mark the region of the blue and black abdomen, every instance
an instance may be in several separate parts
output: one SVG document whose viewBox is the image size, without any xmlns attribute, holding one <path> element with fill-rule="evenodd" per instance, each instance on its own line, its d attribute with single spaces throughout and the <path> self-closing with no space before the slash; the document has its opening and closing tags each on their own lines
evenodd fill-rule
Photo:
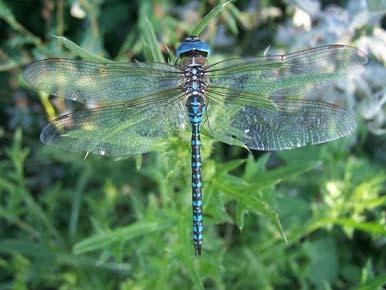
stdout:
<svg viewBox="0 0 386 290">
<path fill-rule="evenodd" d="M 200 149 L 201 145 L 200 134 L 200 125 L 202 121 L 202 117 L 205 111 L 205 104 L 203 98 L 198 95 L 192 95 L 187 102 L 189 117 L 192 128 L 192 136 L 191 140 L 192 158 L 191 162 L 192 172 L 192 198 L 193 220 L 193 238 L 195 249 L 195 255 L 201 255 L 201 250 L 203 235 L 203 226 L 202 203 L 203 205 L 202 197 L 201 166 L 201 154 Z"/>
<path fill-rule="evenodd" d="M 203 204 L 202 193 L 201 162 L 201 151 L 200 128 L 206 109 L 206 96 L 205 96 L 207 84 L 203 67 L 201 64 L 197 63 L 195 57 L 192 57 L 191 62 L 185 65 L 184 70 L 184 91 L 187 98 L 186 100 L 186 104 L 192 131 L 191 145 L 192 155 L 191 165 L 192 171 L 192 198 L 193 220 L 193 238 L 196 255 L 200 255 L 201 251 L 203 236 L 203 221 L 202 208 Z"/>
</svg>

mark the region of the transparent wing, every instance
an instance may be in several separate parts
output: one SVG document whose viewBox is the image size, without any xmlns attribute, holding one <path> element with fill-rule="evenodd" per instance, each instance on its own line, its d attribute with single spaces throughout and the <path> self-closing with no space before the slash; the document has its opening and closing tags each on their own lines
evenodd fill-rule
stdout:
<svg viewBox="0 0 386 290">
<path fill-rule="evenodd" d="M 268 100 L 250 101 L 246 101 L 249 96 L 239 95 L 243 102 L 226 102 L 227 98 L 221 93 L 212 91 L 209 95 L 208 111 L 205 126 L 208 132 L 213 138 L 226 143 L 259 150 L 275 150 L 290 149 L 303 146 L 307 144 L 318 144 L 342 137 L 354 131 L 356 127 L 356 122 L 352 114 L 344 109 L 331 104 L 299 100 L 279 99 L 272 98 Z"/>
<path fill-rule="evenodd" d="M 100 63 L 66 59 L 55 58 L 38 61 L 28 66 L 24 72 L 24 80 L 37 89 L 50 94 L 85 103 L 88 102 L 100 103 L 98 104 L 126 101 L 139 97 L 155 94 L 164 90 L 173 89 L 179 86 L 182 78 L 182 72 L 178 67 L 161 63 Z"/>
<path fill-rule="evenodd" d="M 207 72 L 210 82 L 210 88 L 228 88 L 261 96 L 281 97 L 305 95 L 313 89 L 332 84 L 336 80 L 353 72 L 367 62 L 367 57 L 365 53 L 353 47 L 341 45 L 329 45 L 331 46 L 320 47 L 284 55 L 255 58 L 238 59 L 228 60 L 209 66 Z"/>
<path fill-rule="evenodd" d="M 162 95 L 157 95 L 157 100 L 139 99 L 134 101 L 118 103 L 97 108 L 92 110 L 76 112 L 62 116 L 47 125 L 41 132 L 41 142 L 56 146 L 67 151 L 83 151 L 101 155 L 111 155 L 115 156 L 135 154 L 141 154 L 153 150 L 164 139 L 188 127 L 186 120 L 185 111 L 178 90 L 174 94 L 170 93 Z"/>
</svg>

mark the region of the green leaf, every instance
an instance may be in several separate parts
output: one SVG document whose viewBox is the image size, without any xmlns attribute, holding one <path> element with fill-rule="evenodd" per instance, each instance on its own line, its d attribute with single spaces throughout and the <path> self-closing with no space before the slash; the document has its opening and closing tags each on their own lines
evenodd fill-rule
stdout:
<svg viewBox="0 0 386 290">
<path fill-rule="evenodd" d="M 334 224 L 359 230 L 375 234 L 386 236 L 386 228 L 384 224 L 379 224 L 368 222 L 358 222 L 352 219 L 346 218 L 323 217 L 321 218 L 315 218 L 302 230 L 304 235 L 316 230 L 320 228 L 330 226 Z"/>
<path fill-rule="evenodd" d="M 162 62 L 165 62 L 158 42 L 156 36 L 154 29 L 152 24 L 146 16 L 143 23 L 143 27 L 142 31 L 144 32 L 143 37 L 144 45 L 150 52 L 150 54 L 151 58 L 147 60 L 149 61 Z"/>
<path fill-rule="evenodd" d="M 370 199 L 369 193 L 371 193 L 376 196 L 378 192 L 381 192 L 384 187 L 385 182 L 386 180 L 386 176 L 383 171 L 371 177 L 368 177 L 361 182 L 361 183 L 357 185 L 352 195 L 354 199 L 363 201 L 364 202 L 369 201 L 365 199 Z M 376 205 L 376 200 L 372 199 L 374 200 L 370 200 L 370 202 L 375 202 Z"/>
<path fill-rule="evenodd" d="M 356 290 L 375 290 L 379 289 L 384 285 L 386 284 L 386 274 L 385 274 L 378 276 L 355 288 L 353 289 Z"/>
<path fill-rule="evenodd" d="M 84 190 L 90 178 L 91 173 L 89 167 L 85 167 L 87 168 L 82 172 L 82 174 L 78 180 L 76 188 L 74 193 L 72 202 L 70 219 L 69 226 L 69 233 L 72 238 L 74 238 L 77 230 L 79 219 Z"/>
<path fill-rule="evenodd" d="M 168 46 L 166 45 L 164 45 L 166 49 L 169 59 L 168 63 L 173 64 L 175 64 L 177 60 L 177 59 L 174 52 L 170 50 Z"/>
<path fill-rule="evenodd" d="M 245 213 L 246 215 L 248 211 L 243 208 L 239 202 L 236 207 L 235 218 L 235 219 L 236 224 L 241 232 L 244 226 L 244 219 Z"/>
<path fill-rule="evenodd" d="M 304 225 L 304 220 L 309 221 L 312 217 L 308 202 L 299 196 L 293 196 L 285 195 L 278 200 L 278 212 L 280 213 L 280 217 L 284 227 L 287 228 L 298 228 Z"/>
<path fill-rule="evenodd" d="M 135 156 L 135 164 L 137 171 L 140 171 L 142 167 L 143 155 L 138 154 L 138 155 Z"/>
<path fill-rule="evenodd" d="M 237 193 L 237 195 L 242 195 L 243 193 L 249 185 L 249 183 L 240 178 L 239 177 L 223 173 L 221 176 L 217 176 L 212 179 L 212 184 L 219 190 L 221 190 L 226 193 Z"/>
<path fill-rule="evenodd" d="M 18 194 L 23 200 L 25 204 L 29 215 L 39 221 L 43 223 L 49 233 L 56 238 L 59 243 L 63 244 L 64 241 L 60 233 L 56 228 L 49 217 L 29 190 L 25 185 L 24 168 L 26 159 L 29 153 L 29 148 L 23 148 L 23 137 L 21 129 L 17 129 L 15 133 L 12 147 L 6 149 L 6 154 L 12 162 L 15 172 L 15 180 L 16 190 Z"/>
<path fill-rule="evenodd" d="M 210 11 L 200 22 L 196 27 L 192 30 L 191 35 L 197 36 L 201 34 L 201 33 L 211 20 L 214 18 L 225 9 L 226 6 L 230 4 L 233 0 L 222 3 L 219 4 Z"/>
<path fill-rule="evenodd" d="M 339 273 L 339 264 L 337 253 L 336 241 L 330 237 L 326 237 L 315 241 L 311 244 L 308 245 L 310 253 L 311 259 L 309 267 L 309 277 L 312 282 L 316 285 L 320 285 L 325 282 L 331 283 L 336 280 Z"/>
<path fill-rule="evenodd" d="M 338 218 L 336 219 L 333 218 L 324 220 L 325 222 L 329 222 L 340 225 L 346 227 L 351 227 L 355 229 L 367 232 L 374 234 L 378 234 L 381 235 L 386 236 L 386 225 L 384 224 L 378 224 L 370 222 L 358 222 L 352 219 L 344 218 Z"/>
<path fill-rule="evenodd" d="M 7 19 L 7 18 L 11 19 L 15 18 L 14 17 L 11 11 L 7 5 L 5 4 L 3 0 L 0 0 L 0 18 Z"/>
<path fill-rule="evenodd" d="M 198 257 L 194 258 L 193 251 L 193 245 L 191 239 L 188 238 L 187 232 L 187 228 L 191 228 L 189 226 L 190 224 L 185 216 L 182 216 L 179 220 L 178 226 L 178 230 L 179 236 L 181 243 L 180 252 L 183 263 L 194 284 L 196 289 L 204 290 L 204 288 L 199 272 L 196 267 L 194 262 L 200 258 Z"/>
<path fill-rule="evenodd" d="M 265 165 L 269 157 L 268 153 L 264 158 L 258 161 L 254 170 L 251 169 L 251 161 L 249 161 L 249 172 L 255 171 L 256 173 L 253 179 L 258 181 L 252 183 L 248 183 L 244 179 L 234 176 L 228 174 L 218 175 L 214 178 L 213 183 L 217 188 L 230 195 L 237 200 L 239 208 L 236 218 L 236 223 L 241 229 L 243 225 L 243 218 L 246 212 L 250 211 L 256 214 L 260 214 L 267 218 L 277 229 L 285 242 L 288 243 L 277 212 L 269 206 L 269 201 L 265 198 L 259 195 L 260 191 L 273 186 L 282 181 L 289 178 L 305 172 L 315 167 L 319 163 L 315 161 L 307 162 L 300 162 L 275 169 L 267 171 L 265 171 Z M 252 181 L 252 176 L 249 177 Z"/>
<path fill-rule="evenodd" d="M 265 153 L 265 154 L 255 161 L 253 155 L 249 154 L 246 165 L 245 171 L 243 177 L 246 180 L 250 182 L 254 180 L 255 180 L 257 172 L 258 173 L 262 174 L 267 171 L 266 170 L 266 165 L 271 154 L 269 153 Z"/>
<path fill-rule="evenodd" d="M 26 43 L 31 42 L 36 46 L 39 47 L 42 45 L 41 40 L 37 37 L 35 36 L 29 31 L 19 22 L 17 20 L 11 10 L 3 0 L 0 0 L 0 19 L 2 19 L 15 30 L 21 34 L 23 36 L 19 38 L 17 35 L 14 35 L 14 40 L 19 39 Z"/>
<path fill-rule="evenodd" d="M 20 253 L 27 256 L 32 256 L 42 258 L 54 258 L 54 256 L 47 245 L 39 244 L 32 242 L 15 239 L 2 239 L 4 240 L 0 240 L 0 253 L 16 253 L 14 252 Z"/>
<path fill-rule="evenodd" d="M 112 244 L 113 243 L 127 241 L 140 236 L 147 234 L 164 230 L 169 227 L 170 227 L 170 223 L 144 222 L 137 222 L 129 226 L 116 229 L 110 232 L 107 232 L 95 235 L 89 238 L 85 239 L 78 243 L 74 246 L 73 251 L 76 254 L 80 254 L 104 248 Z"/>
<path fill-rule="evenodd" d="M 255 172 L 258 173 L 263 173 L 263 174 L 268 170 L 266 169 L 268 161 L 271 155 L 271 153 L 266 153 L 258 159 L 257 160 L 255 166 Z"/>
<path fill-rule="evenodd" d="M 218 166 L 217 169 L 216 174 L 219 175 L 226 173 L 241 166 L 246 161 L 243 159 L 237 159 L 224 163 Z"/>
<path fill-rule="evenodd" d="M 306 172 L 312 169 L 320 163 L 315 161 L 311 161 L 309 162 L 298 162 L 298 163 L 280 167 L 276 169 L 270 170 L 262 174 L 258 174 L 255 179 L 258 180 L 252 184 L 251 183 L 250 190 L 258 191 L 277 184 L 282 181 Z"/>
<path fill-rule="evenodd" d="M 80 57 L 85 60 L 89 61 L 105 63 L 110 63 L 114 61 L 112 61 L 103 57 L 93 54 L 84 49 L 65 37 L 53 35 L 53 36 L 75 55 Z"/>
<path fill-rule="evenodd" d="M 221 180 L 215 179 L 213 180 L 213 184 L 220 190 L 229 195 L 238 202 L 239 206 L 240 206 L 239 210 L 244 210 L 244 214 L 249 211 L 254 213 L 259 214 L 267 218 L 276 228 L 279 232 L 285 242 L 287 242 L 286 237 L 280 222 L 278 213 L 270 207 L 268 203 L 264 199 L 259 196 L 258 191 L 253 192 L 249 189 L 249 185 L 245 183 L 242 179 L 234 176 L 229 175 Z M 241 216 L 237 217 L 240 221 Z"/>
<path fill-rule="evenodd" d="M 231 13 L 229 13 L 226 11 L 224 11 L 224 17 L 228 27 L 229 27 L 230 31 L 235 35 L 239 34 L 238 33 L 238 30 L 236 21 L 234 17 Z"/>
</svg>

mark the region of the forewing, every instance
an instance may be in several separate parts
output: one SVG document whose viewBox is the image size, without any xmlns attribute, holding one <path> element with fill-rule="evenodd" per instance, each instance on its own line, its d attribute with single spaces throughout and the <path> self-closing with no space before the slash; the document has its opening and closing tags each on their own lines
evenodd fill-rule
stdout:
<svg viewBox="0 0 386 290">
<path fill-rule="evenodd" d="M 273 98 L 266 102 L 251 102 L 242 104 L 239 102 L 228 102 L 224 101 L 224 97 L 218 94 L 210 93 L 210 99 L 205 126 L 209 133 L 214 138 L 220 141 L 233 145 L 237 145 L 246 147 L 250 149 L 263 150 L 277 150 L 290 149 L 303 146 L 307 144 L 316 144 L 325 142 L 339 138 L 349 134 L 355 130 L 356 126 L 356 122 L 351 113 L 342 108 L 331 104 L 301 100 L 281 99 L 275 99 Z"/>
<path fill-rule="evenodd" d="M 94 103 L 103 104 L 117 102 L 128 101 L 140 97 L 156 94 L 164 90 L 169 90 L 177 88 L 180 85 L 182 76 L 181 71 L 178 67 L 161 63 L 101 63 L 67 59 L 54 58 L 38 61 L 28 66 L 24 72 L 24 79 L 32 86 L 39 90 L 50 94 L 85 103 Z"/>
<path fill-rule="evenodd" d="M 41 141 L 47 144 L 53 145 L 67 151 L 79 152 L 80 151 L 102 155 L 123 156 L 121 155 L 141 154 L 153 150 L 162 141 L 170 136 L 178 133 L 188 127 L 185 114 L 184 106 L 182 104 L 181 97 L 177 92 L 173 95 L 169 94 L 151 101 L 144 99 L 128 102 L 117 103 L 97 108 L 87 111 L 76 112 L 62 116 L 52 122 L 43 129 L 41 133 Z"/>
<path fill-rule="evenodd" d="M 364 65 L 367 61 L 367 57 L 365 53 L 358 49 L 349 46 L 341 45 L 331 45 L 284 55 L 262 57 L 227 60 L 208 67 L 207 73 L 210 88 L 227 88 L 262 96 L 281 97 L 305 95 L 313 89 L 323 87 L 331 84 L 335 82 L 340 78 L 348 75 Z"/>
</svg>

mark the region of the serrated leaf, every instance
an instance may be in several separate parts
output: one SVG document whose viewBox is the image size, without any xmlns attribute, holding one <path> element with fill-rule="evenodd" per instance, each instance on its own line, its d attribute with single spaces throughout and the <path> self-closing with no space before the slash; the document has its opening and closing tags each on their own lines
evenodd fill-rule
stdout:
<svg viewBox="0 0 386 290">
<path fill-rule="evenodd" d="M 280 222 L 278 213 L 270 207 L 268 203 L 258 195 L 258 190 L 252 193 L 249 188 L 242 179 L 234 176 L 228 175 L 228 177 L 222 180 L 214 179 L 213 183 L 216 187 L 236 200 L 241 211 L 242 207 L 245 212 L 252 212 L 261 215 L 265 217 L 274 225 L 281 235 L 285 242 L 287 242 L 287 240 L 281 224 Z M 233 182 L 229 182 L 230 179 L 233 179 Z"/>
<path fill-rule="evenodd" d="M 252 181 L 256 178 L 256 174 L 258 173 L 262 174 L 262 173 L 266 172 L 266 165 L 271 154 L 267 153 L 262 156 L 256 161 L 255 160 L 252 154 L 249 154 L 247 161 L 243 178 L 248 181 Z"/>
<path fill-rule="evenodd" d="M 266 153 L 258 159 L 255 165 L 256 169 L 255 168 L 255 172 L 260 173 L 265 173 L 267 170 L 267 164 L 269 159 L 271 155 L 271 153 Z"/>
<path fill-rule="evenodd" d="M 240 194 L 249 186 L 249 183 L 248 183 L 241 178 L 239 177 L 227 174 L 224 174 L 220 176 L 222 177 L 216 177 L 212 180 L 212 184 L 220 190 L 224 191 L 225 193 L 234 192 Z"/>
<path fill-rule="evenodd" d="M 250 181 L 253 177 L 255 173 L 255 160 L 253 155 L 252 154 L 248 154 L 248 157 L 246 161 L 245 172 L 244 170 L 243 178 L 248 181 Z"/>
</svg>

